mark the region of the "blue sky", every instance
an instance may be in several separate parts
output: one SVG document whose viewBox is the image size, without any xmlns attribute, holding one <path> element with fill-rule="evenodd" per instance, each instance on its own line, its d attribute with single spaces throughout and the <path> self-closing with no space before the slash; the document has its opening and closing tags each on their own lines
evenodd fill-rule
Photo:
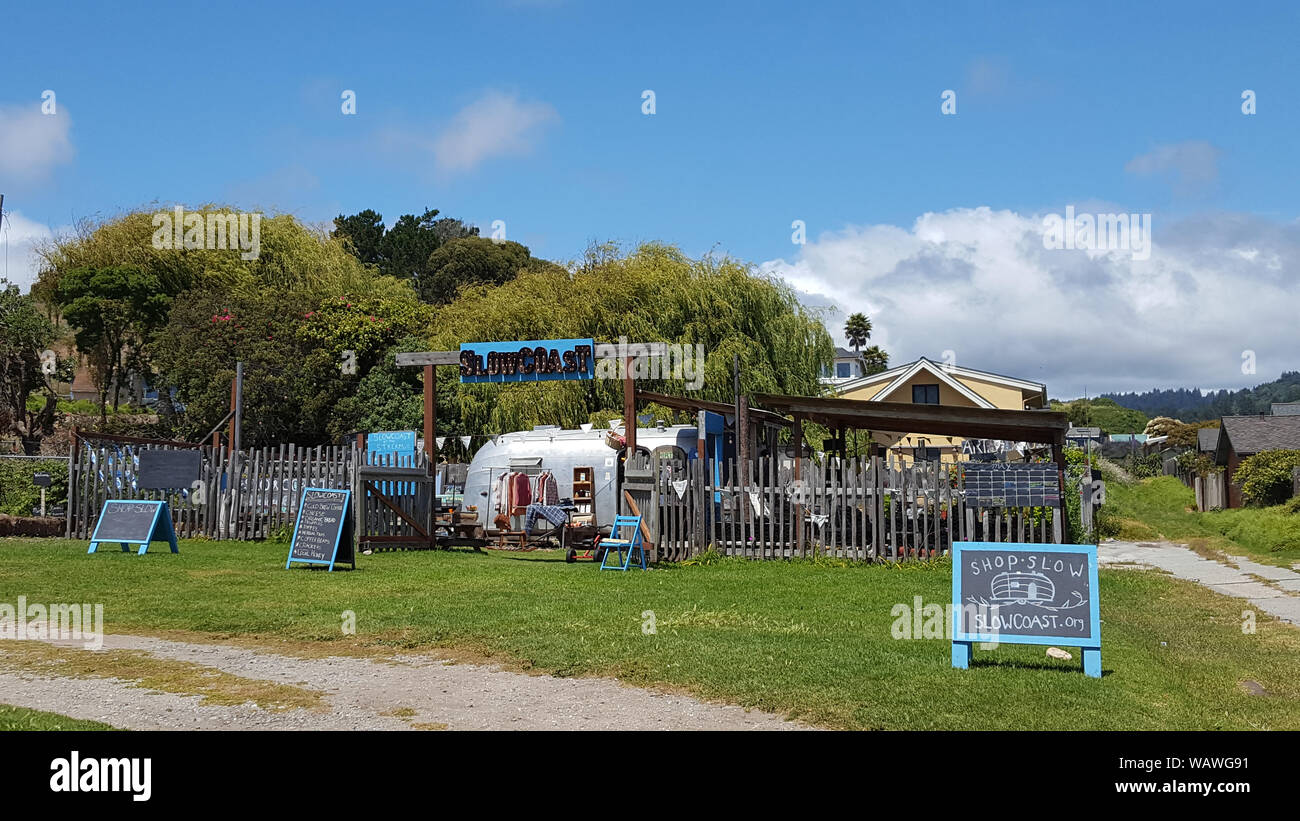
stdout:
<svg viewBox="0 0 1300 821">
<path fill-rule="evenodd" d="M 858 4 L 517 2 L 482 0 L 460 3 L 312 4 L 32 4 L 8 8 L 0 34 L 0 190 L 5 193 L 10 278 L 24 280 L 24 242 L 44 232 L 149 203 L 214 201 L 290 212 L 314 222 L 372 207 L 389 219 L 430 206 L 484 227 L 504 220 L 507 236 L 554 260 L 574 259 L 591 240 L 665 240 L 694 255 L 714 250 L 749 260 L 802 289 L 836 332 L 846 311 L 867 310 L 895 362 L 954 350 L 960 364 L 1044 380 L 1056 395 L 1167 384 L 1231 387 L 1263 381 L 1300 366 L 1294 330 L 1274 332 L 1267 317 L 1222 314 L 1224 297 L 1252 295 L 1295 317 L 1297 227 L 1295 135 L 1300 131 L 1300 7 L 1290 4 L 1096 3 L 1081 7 L 1035 3 Z M 1144 263 L 1024 252 L 1024 232 L 1067 207 L 1153 215 L 1155 253 Z M 1171 338 L 1190 329 L 1169 315 L 1182 315 L 1212 351 L 1187 356 Z M 35 121 L 45 89 L 56 92 L 57 115 Z M 356 115 L 340 113 L 342 90 L 356 91 Z M 957 114 L 941 114 L 941 93 L 956 92 Z M 1257 114 L 1241 113 L 1244 89 L 1257 93 Z M 792 244 L 793 220 L 807 224 L 807 245 Z M 1075 361 L 1068 367 L 1037 347 L 1039 341 Z M 1246 350 L 1255 353 L 1257 374 L 1241 372 Z M 646 89 L 655 94 L 655 114 L 641 113 Z"/>
</svg>

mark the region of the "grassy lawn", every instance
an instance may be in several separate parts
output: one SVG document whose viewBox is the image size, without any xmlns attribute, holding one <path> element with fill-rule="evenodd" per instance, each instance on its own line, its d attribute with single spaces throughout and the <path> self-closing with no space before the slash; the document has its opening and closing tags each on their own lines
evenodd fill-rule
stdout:
<svg viewBox="0 0 1300 821">
<path fill-rule="evenodd" d="M 63 715 L 0 704 L 0 731 L 39 731 L 62 730 L 94 731 L 111 730 L 116 729 L 100 722 L 75 719 Z"/>
<path fill-rule="evenodd" d="M 1082 676 L 1077 649 L 1071 663 L 1047 659 L 1042 647 L 1008 646 L 976 653 L 976 666 L 966 672 L 950 669 L 950 644 L 942 639 L 896 640 L 890 636 L 895 604 L 948 602 L 952 569 L 946 561 L 899 567 L 729 560 L 641 572 L 600 572 L 590 563 L 565 564 L 560 556 L 435 551 L 361 555 L 356 573 L 284 569 L 285 545 L 186 541 L 178 553 L 85 555 L 85 541 L 0 539 L 0 602 L 103 603 L 108 632 L 178 633 L 265 643 L 291 653 L 367 653 L 402 648 L 451 648 L 469 660 L 487 656 L 508 666 L 564 675 L 604 674 L 709 698 L 777 711 L 823 726 L 870 729 L 1300 728 L 1300 630 L 1263 620 L 1256 635 L 1242 635 L 1240 603 L 1154 572 L 1102 570 L 1103 680 Z M 355 612 L 357 634 L 343 636 L 344 611 Z M 644 611 L 654 611 L 657 634 L 642 633 Z M 1252 696 L 1242 684 L 1256 682 L 1268 694 Z"/>
<path fill-rule="evenodd" d="M 1107 487 L 1107 504 L 1114 505 L 1116 514 L 1127 521 L 1120 534 L 1121 539 L 1140 540 L 1164 539 L 1193 543 L 1193 547 L 1202 547 L 1238 555 L 1245 555 L 1261 562 L 1289 567 L 1300 560 L 1300 515 L 1285 505 L 1266 508 L 1245 508 L 1199 513 L 1195 511 L 1194 493 L 1174 477 L 1159 477 L 1128 485 L 1112 481 Z"/>
</svg>

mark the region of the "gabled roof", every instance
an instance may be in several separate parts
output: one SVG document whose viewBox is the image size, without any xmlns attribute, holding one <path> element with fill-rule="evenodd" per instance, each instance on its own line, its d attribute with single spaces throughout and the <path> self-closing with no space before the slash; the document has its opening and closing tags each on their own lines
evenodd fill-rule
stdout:
<svg viewBox="0 0 1300 821">
<path fill-rule="evenodd" d="M 1198 430 L 1198 451 L 1205 452 L 1211 452 L 1216 450 L 1220 430 L 1217 428 L 1202 428 Z"/>
<path fill-rule="evenodd" d="M 1229 448 L 1240 456 L 1251 455 L 1265 450 L 1282 449 L 1300 449 L 1300 416 L 1257 416 L 1224 416 L 1217 445 L 1217 461 L 1225 464 Z"/>
<path fill-rule="evenodd" d="M 841 395 L 867 386 L 884 382 L 888 383 L 874 396 L 872 401 L 882 401 L 895 390 L 923 370 L 931 374 L 982 408 L 994 408 L 993 404 L 953 377 L 962 376 L 1043 394 L 1045 399 L 1046 388 L 1043 384 L 978 370 L 933 362 L 924 356 L 916 361 L 874 374 L 847 381 L 836 386 L 836 393 Z"/>
</svg>

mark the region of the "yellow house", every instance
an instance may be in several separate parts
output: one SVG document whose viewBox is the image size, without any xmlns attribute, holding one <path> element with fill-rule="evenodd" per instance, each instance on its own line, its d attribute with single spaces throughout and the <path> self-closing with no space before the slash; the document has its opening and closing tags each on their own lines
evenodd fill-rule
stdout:
<svg viewBox="0 0 1300 821">
<path fill-rule="evenodd" d="M 1045 384 L 933 361 L 923 358 L 879 373 L 853 379 L 835 386 L 835 396 L 848 399 L 923 404 L 933 404 L 1013 410 L 1029 410 L 1049 407 Z M 1007 444 L 934 435 L 872 432 L 873 439 L 903 461 L 940 458 L 947 462 L 966 460 L 973 453 L 1008 451 L 1013 457 L 1019 453 L 1018 443 Z"/>
</svg>

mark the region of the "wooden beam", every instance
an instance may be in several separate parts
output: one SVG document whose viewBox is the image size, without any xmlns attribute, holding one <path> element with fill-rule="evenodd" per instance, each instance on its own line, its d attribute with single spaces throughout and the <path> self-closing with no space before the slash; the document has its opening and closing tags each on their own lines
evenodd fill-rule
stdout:
<svg viewBox="0 0 1300 821">
<path fill-rule="evenodd" d="M 419 352 L 397 353 L 395 358 L 397 366 L 459 365 L 460 351 L 429 351 L 427 352 Z"/>
</svg>

